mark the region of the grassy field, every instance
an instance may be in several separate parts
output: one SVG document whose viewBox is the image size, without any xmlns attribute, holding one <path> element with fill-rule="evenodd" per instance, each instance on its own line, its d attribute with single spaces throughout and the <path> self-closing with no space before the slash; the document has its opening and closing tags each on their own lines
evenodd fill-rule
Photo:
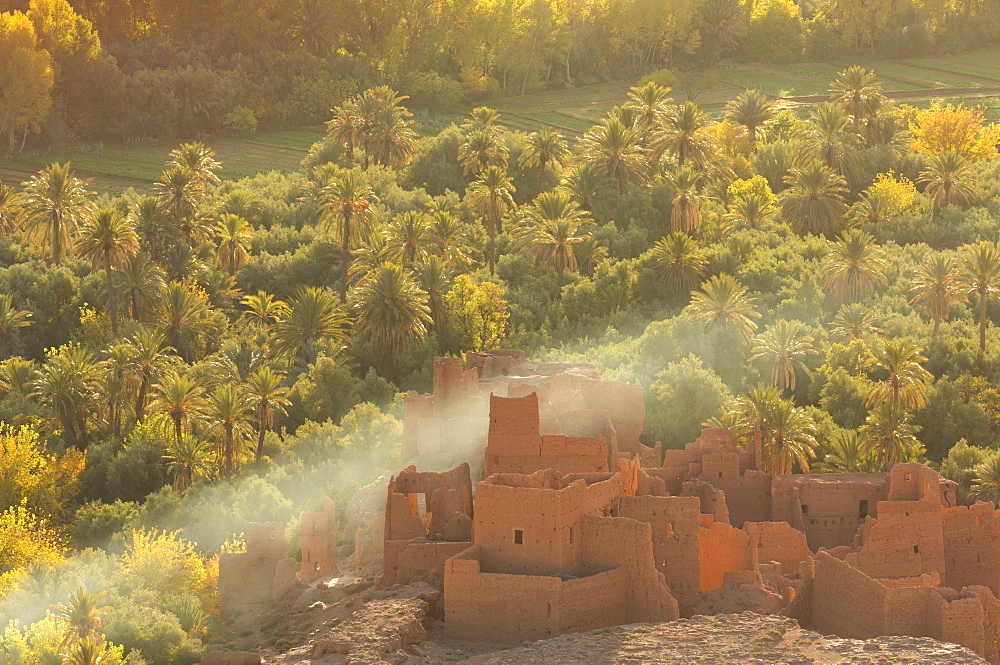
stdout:
<svg viewBox="0 0 1000 665">
<path fill-rule="evenodd" d="M 857 62 L 875 70 L 887 94 L 902 102 L 924 107 L 937 98 L 986 105 L 989 120 L 1000 121 L 1000 47 L 953 57 L 776 65 L 734 65 L 716 70 L 719 83 L 696 98 L 706 111 L 718 115 L 729 101 L 745 88 L 756 88 L 783 100 L 783 105 L 795 107 L 827 97 L 829 83 L 844 66 Z M 67 161 L 98 190 L 119 191 L 129 188 L 148 189 L 159 176 L 172 145 L 125 146 L 83 146 L 78 149 L 57 153 L 24 155 L 14 160 L 0 161 L 0 180 L 7 183 L 21 183 L 51 161 Z M 629 79 L 505 99 L 496 103 L 508 128 L 521 131 L 532 131 L 551 126 L 567 136 L 579 137 L 615 106 L 622 104 L 638 79 Z M 310 147 L 324 135 L 322 125 L 291 130 L 258 134 L 247 138 L 221 138 L 207 140 L 224 166 L 220 177 L 232 180 L 271 170 L 288 171 L 296 169 Z M 461 121 L 468 109 L 452 109 L 435 113 L 435 122 L 424 129 L 424 133 L 432 133 L 443 123 Z"/>
<path fill-rule="evenodd" d="M 22 182 L 49 163 L 69 161 L 81 177 L 88 178 L 95 189 L 106 191 L 122 191 L 131 187 L 140 190 L 148 190 L 161 174 L 170 151 L 175 145 L 155 144 L 126 147 L 103 144 L 91 144 L 75 150 L 55 153 L 35 153 L 22 155 L 13 160 L 0 161 L 0 181 L 15 184 Z M 322 128 L 315 127 L 254 135 L 245 139 L 233 138 L 218 138 L 207 141 L 223 165 L 219 176 L 226 180 L 237 180 L 264 171 L 291 171 L 297 168 L 311 146 L 323 136 Z"/>
</svg>

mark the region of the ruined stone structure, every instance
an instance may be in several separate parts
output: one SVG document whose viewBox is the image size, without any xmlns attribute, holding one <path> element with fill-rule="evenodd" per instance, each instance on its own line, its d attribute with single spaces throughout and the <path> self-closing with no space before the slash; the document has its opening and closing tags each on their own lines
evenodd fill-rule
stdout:
<svg viewBox="0 0 1000 665">
<path fill-rule="evenodd" d="M 456 358 L 436 362 L 434 394 L 406 398 L 403 458 L 430 459 L 450 449 L 471 463 L 442 474 L 419 474 L 411 467 L 390 482 L 385 521 L 385 581 L 391 584 L 443 572 L 446 634 L 452 638 L 514 643 L 626 622 L 671 620 L 683 612 L 752 610 L 784 613 L 817 630 L 854 638 L 893 635 L 927 636 L 967 646 L 994 663 L 1000 663 L 1000 520 L 992 504 L 956 506 L 954 485 L 920 464 L 897 465 L 889 473 L 776 475 L 761 471 L 759 443 L 737 451 L 725 429 L 708 429 L 681 451 L 644 447 L 639 441 L 644 415 L 639 387 L 601 381 L 593 367 L 528 362 L 517 350 L 467 354 L 464 368 Z M 464 437 L 476 442 L 464 448 L 455 441 Z"/>
<path fill-rule="evenodd" d="M 248 523 L 246 535 L 246 551 L 242 553 L 223 553 L 219 555 L 219 573 L 220 613 L 223 618 L 228 618 L 238 609 L 248 606 L 272 604 L 294 587 L 299 564 L 293 559 L 286 557 L 287 544 L 284 534 L 285 524 L 281 522 Z"/>
<path fill-rule="evenodd" d="M 323 512 L 301 514 L 299 540 L 302 556 L 301 563 L 297 577 L 298 581 L 309 582 L 333 574 L 340 574 L 336 563 L 337 535 L 337 526 L 336 507 L 332 500 L 325 498 Z"/>
<path fill-rule="evenodd" d="M 471 539 L 472 519 L 472 486 L 469 464 L 462 464 L 446 473 L 418 472 L 412 465 L 390 480 L 385 514 L 384 575 L 386 582 L 391 584 L 406 583 L 415 576 L 441 572 L 446 559 L 468 548 Z"/>
</svg>

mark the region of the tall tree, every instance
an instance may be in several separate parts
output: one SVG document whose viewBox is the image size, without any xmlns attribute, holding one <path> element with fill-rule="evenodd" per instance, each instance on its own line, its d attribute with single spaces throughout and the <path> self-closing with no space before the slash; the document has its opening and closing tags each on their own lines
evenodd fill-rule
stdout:
<svg viewBox="0 0 1000 665">
<path fill-rule="evenodd" d="M 99 372 L 97 360 L 90 352 L 77 345 L 66 345 L 51 355 L 41 367 L 32 385 L 31 395 L 52 410 L 53 416 L 60 424 L 63 436 L 68 445 L 84 450 L 88 444 L 87 421 L 96 399 L 95 387 Z"/>
<path fill-rule="evenodd" d="M 634 128 L 625 124 L 616 118 L 612 117 L 585 133 L 581 142 L 584 159 L 599 165 L 604 171 L 606 175 L 617 187 L 619 194 L 623 194 L 629 184 L 641 184 L 647 181 L 649 169 L 649 162 L 638 131 Z"/>
<path fill-rule="evenodd" d="M 687 309 L 695 319 L 704 323 L 711 329 L 717 326 L 733 329 L 746 343 L 752 340 L 757 327 L 755 320 L 761 316 L 754 308 L 755 298 L 747 296 L 747 288 L 726 272 L 711 278 L 701 285 L 701 291 L 692 292 L 692 298 Z"/>
<path fill-rule="evenodd" d="M 190 361 L 194 359 L 195 350 L 194 345 L 197 340 L 212 331 L 215 327 L 210 306 L 204 293 L 196 287 L 178 282 L 169 282 L 156 300 L 155 319 L 157 327 L 164 335 L 169 345 L 178 351 L 185 360 Z"/>
<path fill-rule="evenodd" d="M 253 400 L 243 385 L 228 382 L 217 386 L 206 396 L 203 417 L 210 431 L 215 436 L 218 458 L 221 463 L 221 475 L 226 478 L 232 478 L 238 468 L 249 429 L 250 413 L 253 407 Z"/>
<path fill-rule="evenodd" d="M 284 375 L 266 366 L 258 369 L 250 375 L 247 384 L 248 390 L 253 402 L 253 408 L 256 414 L 257 438 L 255 453 L 255 464 L 259 467 L 262 463 L 264 441 L 266 432 L 273 428 L 275 410 L 287 415 L 286 409 L 291 403 L 287 398 L 289 388 L 283 385 Z"/>
<path fill-rule="evenodd" d="M 734 123 L 743 126 L 746 130 L 754 148 L 761 136 L 765 123 L 772 119 L 777 112 L 775 105 L 762 91 L 754 89 L 747 89 L 741 93 L 734 99 L 727 103 L 726 107 L 725 118 Z"/>
<path fill-rule="evenodd" d="M 164 375 L 160 382 L 154 388 L 154 394 L 151 404 L 151 410 L 155 413 L 162 413 L 172 421 L 175 441 L 180 443 L 185 436 L 190 434 L 190 429 L 193 423 L 201 419 L 206 406 L 205 389 L 201 381 L 184 374 L 173 372 Z"/>
<path fill-rule="evenodd" d="M 11 235 L 20 229 L 21 221 L 20 219 L 21 213 L 19 202 L 19 194 L 11 187 L 0 183 L 0 238 L 7 237 Z"/>
<path fill-rule="evenodd" d="M 717 147 L 712 137 L 707 130 L 711 122 L 709 116 L 701 110 L 695 102 L 688 100 L 681 104 L 669 107 L 663 115 L 662 124 L 654 134 L 650 148 L 655 156 L 666 154 L 672 157 L 682 167 L 686 165 L 704 170 L 712 160 Z"/>
<path fill-rule="evenodd" d="M 128 359 L 126 368 L 135 380 L 135 393 L 134 412 L 137 421 L 142 421 L 144 417 L 150 390 L 160 379 L 171 362 L 171 353 L 175 350 L 166 345 L 166 339 L 162 332 L 148 326 L 137 326 L 125 341 L 124 348 Z"/>
<path fill-rule="evenodd" d="M 538 175 L 535 193 L 541 192 L 547 170 L 551 166 L 564 167 L 571 158 L 571 151 L 565 139 L 558 133 L 550 129 L 545 129 L 528 135 L 526 143 L 518 160 L 518 164 L 521 169 L 538 169 Z"/>
<path fill-rule="evenodd" d="M 536 264 L 544 264 L 556 270 L 560 286 L 565 270 L 576 271 L 577 265 L 573 247 L 591 234 L 585 229 L 591 219 L 565 191 L 555 190 L 539 195 L 531 205 L 523 209 L 522 223 L 514 232 L 515 242 L 521 247 L 530 248 L 534 253 Z"/>
<path fill-rule="evenodd" d="M 362 174 L 356 171 L 345 171 L 322 189 L 323 221 L 326 226 L 335 225 L 341 248 L 341 268 L 340 303 L 345 303 L 347 299 L 348 273 L 350 268 L 352 244 L 355 240 L 354 232 L 358 230 L 366 231 L 373 218 L 372 207 L 378 200 Z"/>
<path fill-rule="evenodd" d="M 274 325 L 275 347 L 278 352 L 293 355 L 307 364 L 315 363 L 317 356 L 316 344 L 325 339 L 335 345 L 347 344 L 350 320 L 344 310 L 329 290 L 316 287 L 301 287 L 289 301 L 289 310 L 286 318 L 280 320 Z"/>
<path fill-rule="evenodd" d="M 670 220 L 672 231 L 690 233 L 697 230 L 700 225 L 700 207 L 704 198 L 700 192 L 703 174 L 687 166 L 682 166 L 668 173 L 665 178 L 665 182 L 673 188 L 674 194 L 672 201 Z"/>
<path fill-rule="evenodd" d="M 780 194 L 779 203 L 783 216 L 797 233 L 803 234 L 810 233 L 831 235 L 841 229 L 847 208 L 845 197 L 847 190 L 846 182 L 843 177 L 818 160 L 814 160 L 804 167 L 793 169 L 784 179 L 789 188 Z"/>
<path fill-rule="evenodd" d="M 396 216 L 386 230 L 388 245 L 396 261 L 405 269 L 409 269 L 427 256 L 431 249 L 433 241 L 429 221 L 426 214 L 416 211 L 405 211 Z"/>
<path fill-rule="evenodd" d="M 830 91 L 833 100 L 841 104 L 853 122 L 853 133 L 860 135 L 865 125 L 874 119 L 880 108 L 882 97 L 882 87 L 876 78 L 875 72 L 860 65 L 854 65 L 841 71 L 830 85 Z"/>
<path fill-rule="evenodd" d="M 61 262 L 70 244 L 70 238 L 92 209 L 84 182 L 74 176 L 69 163 L 62 164 L 54 162 L 24 184 L 24 190 L 21 204 L 25 213 L 24 226 L 26 231 L 37 239 L 45 249 L 51 248 L 53 261 Z"/>
<path fill-rule="evenodd" d="M 886 402 L 904 409 L 913 410 L 924 408 L 925 404 L 924 396 L 929 382 L 933 379 L 933 375 L 923 367 L 922 363 L 928 359 L 922 355 L 920 347 L 908 339 L 891 340 L 887 338 L 876 351 L 875 369 L 886 375 L 885 380 L 874 385 L 866 396 L 866 404 L 869 408 L 876 407 Z"/>
<path fill-rule="evenodd" d="M 76 244 L 78 254 L 83 258 L 90 259 L 94 270 L 99 266 L 104 269 L 110 322 L 113 335 L 117 336 L 118 328 L 118 311 L 112 271 L 121 270 L 139 250 L 138 236 L 130 219 L 113 209 L 103 208 L 82 222 Z"/>
<path fill-rule="evenodd" d="M 515 189 L 511 179 L 504 170 L 497 166 L 489 166 L 470 186 L 468 194 L 470 204 L 476 208 L 487 230 L 489 239 L 488 250 L 488 258 L 490 274 L 495 274 L 496 252 L 496 235 L 502 231 L 502 220 L 508 208 L 514 206 L 513 195 Z"/>
<path fill-rule="evenodd" d="M 656 274 L 670 292 L 682 294 L 687 294 L 698 287 L 708 265 L 708 257 L 695 240 L 685 233 L 675 232 L 658 240 L 648 254 Z"/>
<path fill-rule="evenodd" d="M 828 241 L 829 251 L 820 270 L 826 288 L 832 290 L 843 303 L 851 303 L 863 300 L 871 296 L 877 286 L 883 286 L 887 283 L 886 272 L 888 266 L 884 251 L 877 244 L 875 238 L 868 233 L 859 229 L 850 229 L 833 241 Z"/>
<path fill-rule="evenodd" d="M 994 243 L 981 241 L 962 248 L 958 261 L 958 283 L 967 294 L 975 293 L 978 301 L 979 315 L 979 344 L 981 352 L 985 352 L 987 319 L 986 309 L 989 298 L 994 296 L 1000 289 L 1000 251 Z"/>
<path fill-rule="evenodd" d="M 771 383 L 780 389 L 794 392 L 796 387 L 796 370 L 801 370 L 809 376 L 809 371 L 804 362 L 804 358 L 817 353 L 813 346 L 813 337 L 807 334 L 801 322 L 781 319 L 765 329 L 764 333 L 755 338 L 750 357 L 750 361 L 760 359 L 769 362 L 772 368 Z"/>
<path fill-rule="evenodd" d="M 974 176 L 970 173 L 970 163 L 957 152 L 949 151 L 943 154 L 933 156 L 926 169 L 921 172 L 916 183 L 924 185 L 924 192 L 931 201 L 935 217 L 945 207 L 952 204 L 969 205 L 977 196 L 978 184 Z"/>
<path fill-rule="evenodd" d="M 500 134 L 488 128 L 483 127 L 473 129 L 459 146 L 458 153 L 458 160 L 467 176 L 478 176 L 492 166 L 506 170 L 509 152 Z"/>
<path fill-rule="evenodd" d="M 872 411 L 859 431 L 864 443 L 863 452 L 873 452 L 883 470 L 889 470 L 894 464 L 918 460 L 923 449 L 915 434 L 920 428 L 912 424 L 912 418 L 909 412 L 901 406 L 886 401 Z"/>
<path fill-rule="evenodd" d="M 407 273 L 397 265 L 389 263 L 380 266 L 372 276 L 361 284 L 357 292 L 356 306 L 358 314 L 354 333 L 358 338 L 370 341 L 381 357 L 385 374 L 391 379 L 396 377 L 396 364 L 401 354 L 406 350 L 421 343 L 431 322 L 430 311 L 427 304 L 427 295 Z"/>
<path fill-rule="evenodd" d="M 910 305 L 924 304 L 928 317 L 933 321 L 932 339 L 936 338 L 940 322 L 949 318 L 953 303 L 964 299 L 956 279 L 956 270 L 953 260 L 945 255 L 937 254 L 926 258 L 915 272 L 913 281 L 910 286 L 915 295 L 910 301 Z"/>
<path fill-rule="evenodd" d="M 0 135 L 7 136 L 7 152 L 13 153 L 19 137 L 22 151 L 29 131 L 37 132 L 49 114 L 53 101 L 54 69 L 50 52 L 39 45 L 35 28 L 29 18 L 19 11 L 0 13 Z"/>
<path fill-rule="evenodd" d="M 235 214 L 227 213 L 221 215 L 217 223 L 215 232 L 219 243 L 217 257 L 222 268 L 233 275 L 247 263 L 252 229 L 246 219 Z"/>
</svg>

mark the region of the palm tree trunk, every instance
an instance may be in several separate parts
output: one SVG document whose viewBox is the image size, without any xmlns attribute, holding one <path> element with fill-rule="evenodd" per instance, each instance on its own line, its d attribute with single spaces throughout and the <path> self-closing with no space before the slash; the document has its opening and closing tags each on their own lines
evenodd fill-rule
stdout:
<svg viewBox="0 0 1000 665">
<path fill-rule="evenodd" d="M 343 218 L 342 241 L 342 265 L 340 291 L 340 300 L 341 304 L 346 304 L 348 274 L 350 262 L 351 261 L 349 244 L 350 240 L 350 234 L 351 216 L 350 212 L 345 212 Z"/>
<path fill-rule="evenodd" d="M 492 277 L 495 273 L 495 252 L 496 230 L 495 226 L 491 221 L 488 226 L 488 243 L 489 265 L 490 274 Z"/>
<path fill-rule="evenodd" d="M 109 312 L 112 333 L 116 338 L 118 333 L 117 320 L 117 310 L 112 277 L 110 257 L 109 256 L 110 252 L 105 249 L 104 256 L 104 264 L 106 275 L 106 285 L 108 297 Z"/>
<path fill-rule="evenodd" d="M 980 352 L 985 352 L 986 336 L 986 288 L 981 288 L 979 292 L 980 303 L 979 304 L 979 330 Z"/>
<path fill-rule="evenodd" d="M 265 430 L 266 413 L 265 402 L 262 400 L 259 407 L 258 420 L 258 436 L 255 454 L 255 465 L 258 469 L 262 469 L 262 453 L 266 429 Z"/>
<path fill-rule="evenodd" d="M 940 319 L 935 316 L 933 325 L 932 336 L 932 342 L 936 339 L 936 335 L 937 335 L 940 323 Z"/>
</svg>

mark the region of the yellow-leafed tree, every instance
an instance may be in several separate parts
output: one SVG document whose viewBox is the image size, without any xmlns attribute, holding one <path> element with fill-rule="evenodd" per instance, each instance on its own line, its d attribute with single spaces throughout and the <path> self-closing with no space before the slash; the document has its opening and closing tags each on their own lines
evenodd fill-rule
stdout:
<svg viewBox="0 0 1000 665">
<path fill-rule="evenodd" d="M 6 136 L 8 143 L 8 152 L 14 152 L 19 137 L 22 147 L 28 131 L 37 132 L 47 117 L 52 104 L 53 73 L 52 58 L 47 51 L 38 47 L 38 41 L 33 24 L 26 15 L 20 12 L 0 14 L 0 135 Z"/>
<path fill-rule="evenodd" d="M 997 154 L 997 145 L 1000 140 L 1000 127 L 993 124 L 985 125 L 984 107 L 967 107 L 962 104 L 955 105 L 951 104 L 941 105 L 933 102 L 928 110 L 919 110 L 908 107 L 904 109 L 904 116 L 908 118 L 910 131 L 914 134 L 913 149 L 927 154 L 933 157 L 938 157 L 950 151 L 954 152 L 966 160 L 973 161 L 987 159 Z"/>
</svg>

